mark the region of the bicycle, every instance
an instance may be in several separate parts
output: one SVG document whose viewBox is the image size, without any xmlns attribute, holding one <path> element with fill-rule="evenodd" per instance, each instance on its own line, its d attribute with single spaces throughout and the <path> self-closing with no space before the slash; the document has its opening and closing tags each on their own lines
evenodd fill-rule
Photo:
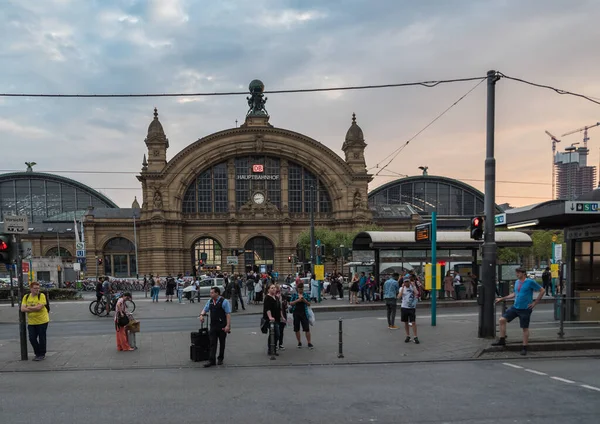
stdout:
<svg viewBox="0 0 600 424">
<path fill-rule="evenodd" d="M 110 313 L 107 309 L 107 305 L 104 296 L 100 301 L 96 300 L 92 301 L 89 306 L 89 309 L 92 314 L 98 316 L 106 316 Z M 133 313 L 136 308 L 136 303 L 132 300 L 126 300 L 125 302 L 127 309 L 129 313 Z M 112 298 L 110 311 L 114 311 L 118 300 L 122 295 L 122 293 L 116 293 Z"/>
</svg>

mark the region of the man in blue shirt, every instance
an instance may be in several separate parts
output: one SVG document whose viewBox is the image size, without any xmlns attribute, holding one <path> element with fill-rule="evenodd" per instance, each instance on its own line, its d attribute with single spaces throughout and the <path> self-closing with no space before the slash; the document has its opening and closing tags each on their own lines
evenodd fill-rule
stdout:
<svg viewBox="0 0 600 424">
<path fill-rule="evenodd" d="M 228 300 L 221 297 L 219 287 L 212 287 L 210 293 L 211 299 L 207 302 L 200 315 L 200 321 L 204 322 L 204 317 L 208 314 L 210 315 L 209 328 L 210 350 L 210 356 L 209 361 L 203 367 L 210 367 L 217 364 L 216 360 L 218 359 L 218 365 L 222 365 L 224 357 L 226 335 L 230 332 L 231 316 L 231 306 Z M 216 358 L 217 340 L 219 344 L 219 354 Z"/>
<path fill-rule="evenodd" d="M 365 272 L 362 272 L 359 281 L 359 288 L 361 295 L 361 301 L 364 302 L 365 300 L 365 294 L 367 279 Z"/>
<path fill-rule="evenodd" d="M 395 325 L 395 319 L 397 307 L 397 297 L 399 289 L 399 273 L 394 273 L 391 278 L 387 280 L 384 284 L 384 300 L 386 304 L 387 313 L 388 329 L 395 329 L 399 328 Z"/>
<path fill-rule="evenodd" d="M 492 344 L 494 346 L 506 346 L 506 323 L 511 321 L 518 317 L 523 331 L 523 343 L 521 355 L 526 355 L 529 336 L 529 326 L 531 314 L 534 308 L 544 295 L 545 291 L 540 285 L 533 280 L 528 278 L 524 268 L 516 268 L 517 279 L 515 284 L 513 293 L 507 296 L 496 299 L 496 303 L 510 299 L 515 299 L 513 306 L 508 309 L 499 320 L 500 332 L 500 339 Z M 533 295 L 534 291 L 540 291 L 535 301 L 533 299 Z"/>
</svg>

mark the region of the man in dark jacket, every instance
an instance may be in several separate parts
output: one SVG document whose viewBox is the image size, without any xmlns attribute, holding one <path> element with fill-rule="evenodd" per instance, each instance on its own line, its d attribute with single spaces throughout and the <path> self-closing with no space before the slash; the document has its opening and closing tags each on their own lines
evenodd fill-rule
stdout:
<svg viewBox="0 0 600 424">
<path fill-rule="evenodd" d="M 543 273 L 542 272 L 542 277 L 543 287 L 547 295 L 553 295 L 552 284 L 552 277 L 551 272 L 549 267 L 546 267 Z"/>
</svg>

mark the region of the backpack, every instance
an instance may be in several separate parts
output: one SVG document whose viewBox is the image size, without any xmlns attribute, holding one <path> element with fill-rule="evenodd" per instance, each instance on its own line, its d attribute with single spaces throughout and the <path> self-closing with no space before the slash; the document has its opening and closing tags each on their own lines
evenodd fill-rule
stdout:
<svg viewBox="0 0 600 424">
<path fill-rule="evenodd" d="M 45 296 L 46 302 L 45 306 L 48 312 L 50 312 L 49 297 L 48 295 L 44 294 Z M 29 298 L 30 294 L 27 294 L 25 298 L 26 302 Z M 39 298 L 40 298 L 39 294 L 38 297 Z"/>
</svg>

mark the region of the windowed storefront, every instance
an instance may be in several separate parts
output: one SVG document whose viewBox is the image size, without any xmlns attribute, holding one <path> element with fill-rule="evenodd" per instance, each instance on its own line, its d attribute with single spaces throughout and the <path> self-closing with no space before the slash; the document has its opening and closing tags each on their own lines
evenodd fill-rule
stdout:
<svg viewBox="0 0 600 424">
<path fill-rule="evenodd" d="M 264 237 L 254 237 L 247 242 L 245 248 L 245 266 L 247 271 L 252 270 L 259 272 L 267 272 L 273 270 L 274 258 L 274 245 L 270 240 Z"/>
<path fill-rule="evenodd" d="M 110 240 L 105 246 L 103 250 L 103 254 L 104 274 L 116 277 L 135 277 L 137 272 L 136 268 L 135 253 L 135 245 L 130 241 L 121 237 L 117 237 Z"/>
</svg>

